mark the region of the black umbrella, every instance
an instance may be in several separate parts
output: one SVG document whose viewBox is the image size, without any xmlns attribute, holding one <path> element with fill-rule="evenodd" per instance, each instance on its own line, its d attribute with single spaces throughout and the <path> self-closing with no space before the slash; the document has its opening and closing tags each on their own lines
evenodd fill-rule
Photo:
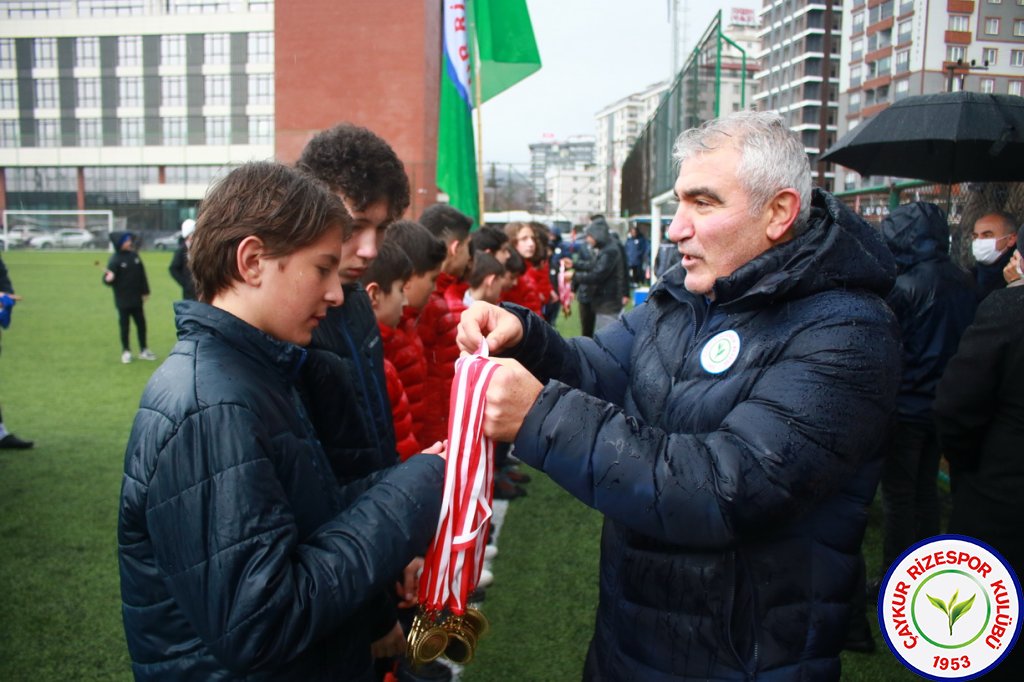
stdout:
<svg viewBox="0 0 1024 682">
<path fill-rule="evenodd" d="M 865 175 L 882 175 L 952 184 L 967 181 L 1024 181 L 1024 97 L 963 92 L 908 97 L 897 102 L 852 130 L 825 152 L 821 160 L 839 164 Z"/>
</svg>

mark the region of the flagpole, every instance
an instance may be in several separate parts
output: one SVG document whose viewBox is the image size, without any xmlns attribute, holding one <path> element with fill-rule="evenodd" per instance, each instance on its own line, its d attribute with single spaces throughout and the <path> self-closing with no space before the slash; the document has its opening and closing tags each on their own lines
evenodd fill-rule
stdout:
<svg viewBox="0 0 1024 682">
<path fill-rule="evenodd" d="M 485 223 L 485 200 L 483 176 L 482 142 L 481 81 L 481 67 L 479 55 L 479 49 L 476 39 L 476 32 L 474 27 L 473 35 L 476 58 L 474 62 L 475 72 L 474 84 L 477 137 L 476 147 L 477 175 L 479 211 L 479 218 L 478 227 Z"/>
</svg>

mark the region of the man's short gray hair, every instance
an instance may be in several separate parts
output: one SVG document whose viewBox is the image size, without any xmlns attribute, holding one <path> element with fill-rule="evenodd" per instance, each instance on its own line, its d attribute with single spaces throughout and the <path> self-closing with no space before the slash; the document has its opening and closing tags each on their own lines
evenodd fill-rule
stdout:
<svg viewBox="0 0 1024 682">
<path fill-rule="evenodd" d="M 800 141 L 794 133 L 787 128 L 781 116 L 773 112 L 739 111 L 708 121 L 699 127 L 684 131 L 675 142 L 673 156 L 680 165 L 694 155 L 717 149 L 730 142 L 736 146 L 741 156 L 737 172 L 738 180 L 749 195 L 751 214 L 757 214 L 780 191 L 787 188 L 796 189 L 802 203 L 792 228 L 794 236 L 806 230 L 810 211 L 812 182 L 808 157 Z"/>
</svg>

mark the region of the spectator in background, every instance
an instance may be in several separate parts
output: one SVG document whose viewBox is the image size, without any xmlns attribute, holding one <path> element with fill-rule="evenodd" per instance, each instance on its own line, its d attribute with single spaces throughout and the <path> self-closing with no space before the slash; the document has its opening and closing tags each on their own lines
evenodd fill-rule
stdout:
<svg viewBox="0 0 1024 682">
<path fill-rule="evenodd" d="M 1024 258 L 1024 225 L 1017 231 L 1015 249 L 1010 260 L 1004 268 L 1003 275 L 1008 287 L 1014 287 L 1024 285 L 1024 263 L 1021 258 Z"/>
<path fill-rule="evenodd" d="M 881 223 L 881 233 L 897 262 L 898 273 L 895 285 L 886 300 L 899 321 L 902 343 L 902 370 L 894 423 L 887 445 L 881 483 L 884 520 L 884 536 L 881 575 L 910 545 L 941 532 L 937 480 L 941 456 L 932 411 L 935 392 L 949 360 L 955 353 L 961 337 L 973 319 L 976 307 L 976 296 L 970 275 L 956 266 L 949 258 L 949 227 L 942 210 L 933 203 L 916 202 L 895 208 Z"/>
<path fill-rule="evenodd" d="M 582 336 L 592 337 L 595 332 L 614 322 L 623 307 L 622 284 L 624 265 L 621 260 L 621 250 L 610 234 L 609 226 L 603 217 L 599 216 L 585 228 L 585 237 L 593 256 L 587 260 L 566 260 L 565 265 L 573 269 L 572 277 L 579 306 Z"/>
<path fill-rule="evenodd" d="M 1024 286 L 994 291 L 980 303 L 973 323 L 966 331 L 938 386 L 934 406 L 935 422 L 942 451 L 949 463 L 952 503 L 948 532 L 967 535 L 988 543 L 1006 558 L 1018 576 L 1024 576 L 1024 537 L 1019 526 L 1024 515 L 1024 495 L 1020 489 L 1024 478 L 1024 460 L 1020 450 L 1024 437 Z M 1005 660 L 985 675 L 985 680 L 1003 680 L 1015 682 L 1024 679 L 1024 648 L 1018 644 Z"/>
<path fill-rule="evenodd" d="M 15 294 L 6 266 L 0 257 L 0 328 L 7 329 L 11 323 L 12 311 L 17 302 L 22 298 Z M 29 449 L 34 446 L 34 442 L 21 439 L 6 429 L 1 415 L 0 417 L 0 449 Z"/>
<path fill-rule="evenodd" d="M 132 360 L 129 339 L 130 321 L 134 321 L 140 350 L 137 358 L 153 362 L 157 357 L 149 350 L 147 343 L 147 329 L 144 308 L 144 303 L 150 293 L 145 269 L 140 257 L 134 250 L 134 235 L 130 232 L 111 232 L 110 240 L 116 250 L 110 258 L 103 276 L 104 283 L 113 289 L 115 306 L 118 312 L 120 336 L 122 348 L 121 362 L 128 365 Z"/>
<path fill-rule="evenodd" d="M 629 230 L 629 235 L 625 242 L 626 258 L 630 273 L 630 279 L 633 285 L 637 286 L 646 285 L 648 281 L 646 272 L 649 266 L 650 252 L 650 245 L 648 240 L 634 223 Z"/>
<path fill-rule="evenodd" d="M 188 248 L 191 242 L 191 236 L 195 228 L 195 220 L 187 219 L 182 222 L 178 246 L 173 256 L 169 267 L 169 271 L 173 279 L 178 283 L 182 290 L 182 300 L 196 300 L 195 288 L 191 273 L 188 267 Z"/>
<path fill-rule="evenodd" d="M 977 296 L 979 301 L 983 299 L 991 292 L 1007 286 L 1002 272 L 1011 259 L 1016 239 L 1017 226 L 1013 217 L 1007 213 L 999 211 L 987 213 L 976 220 L 972 233 L 972 254 L 975 260 L 973 271 L 977 287 Z"/>
<path fill-rule="evenodd" d="M 515 286 L 505 291 L 502 296 L 502 300 L 524 306 L 537 314 L 541 314 L 543 305 L 547 300 L 551 290 L 546 267 L 537 264 L 542 255 L 536 231 L 530 223 L 522 222 L 510 222 L 505 227 L 505 232 L 508 237 L 510 248 L 515 250 L 524 262 L 524 271 L 518 276 Z"/>
</svg>

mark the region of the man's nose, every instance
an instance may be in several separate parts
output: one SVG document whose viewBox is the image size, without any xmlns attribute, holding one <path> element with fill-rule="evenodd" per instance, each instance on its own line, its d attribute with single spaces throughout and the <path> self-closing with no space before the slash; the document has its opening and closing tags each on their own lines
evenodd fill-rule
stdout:
<svg viewBox="0 0 1024 682">
<path fill-rule="evenodd" d="M 683 205 L 680 205 L 677 209 L 670 224 L 666 233 L 669 240 L 673 242 L 677 242 L 692 235 L 692 225 Z"/>
</svg>

